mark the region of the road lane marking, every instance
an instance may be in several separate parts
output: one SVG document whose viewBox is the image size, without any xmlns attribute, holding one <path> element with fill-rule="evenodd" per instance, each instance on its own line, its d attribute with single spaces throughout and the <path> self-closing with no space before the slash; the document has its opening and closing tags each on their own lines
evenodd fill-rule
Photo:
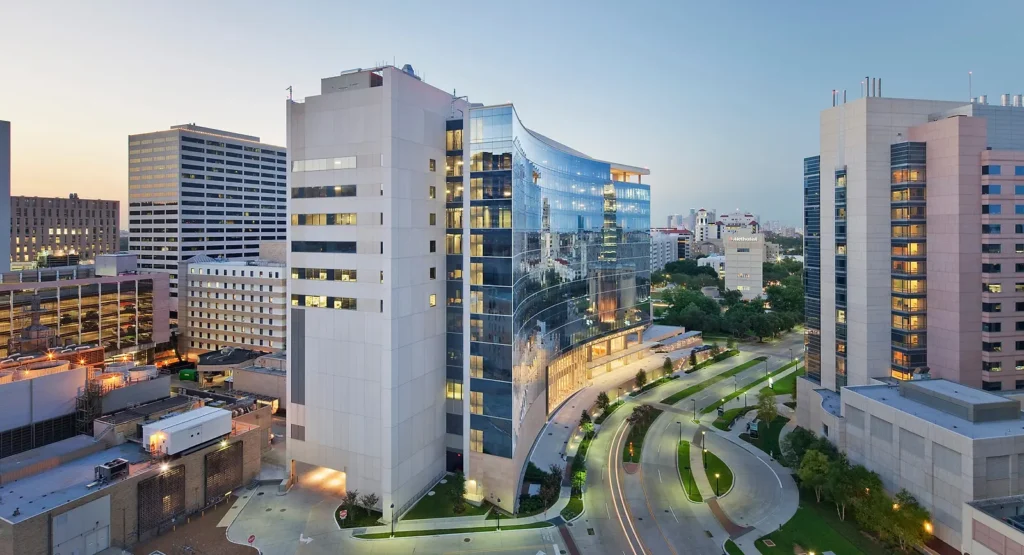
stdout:
<svg viewBox="0 0 1024 555">
<path fill-rule="evenodd" d="M 606 501 L 605 505 L 607 516 L 607 517 L 610 521 L 611 516 L 610 514 L 610 510 Z"/>
<path fill-rule="evenodd" d="M 612 446 L 607 463 L 611 481 L 613 502 L 616 509 L 616 516 L 628 545 L 634 555 L 638 555 L 626 526 L 627 522 L 637 542 L 640 543 L 639 536 L 636 532 L 629 515 L 618 471 L 620 465 L 613 462 L 621 451 L 622 441 L 625 435 L 626 423 L 625 420 L 615 432 L 612 439 Z M 626 520 L 620 512 L 620 503 L 622 507 L 622 512 L 626 513 Z M 645 552 L 641 543 L 641 553 Z M 616 492 L 619 496 L 616 501 Z"/>
<path fill-rule="evenodd" d="M 670 512 L 678 525 L 679 522 L 678 519 L 675 514 L 674 511 L 671 506 L 669 508 Z"/>
<path fill-rule="evenodd" d="M 663 483 L 662 476 L 659 468 L 658 470 L 659 480 L 660 483 Z"/>
</svg>

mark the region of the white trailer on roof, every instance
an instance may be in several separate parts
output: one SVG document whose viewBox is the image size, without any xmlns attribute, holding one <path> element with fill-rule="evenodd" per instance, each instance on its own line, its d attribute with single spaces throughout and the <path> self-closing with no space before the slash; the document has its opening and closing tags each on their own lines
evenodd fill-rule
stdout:
<svg viewBox="0 0 1024 555">
<path fill-rule="evenodd" d="M 230 411 L 213 407 L 203 407 L 152 423 L 143 425 L 143 443 L 153 454 L 174 455 L 196 446 L 230 434 L 232 428 Z"/>
</svg>

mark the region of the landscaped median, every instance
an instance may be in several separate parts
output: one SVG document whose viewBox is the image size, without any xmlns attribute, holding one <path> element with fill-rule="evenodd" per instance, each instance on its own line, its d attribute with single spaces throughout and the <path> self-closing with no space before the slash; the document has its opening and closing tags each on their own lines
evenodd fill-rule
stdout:
<svg viewBox="0 0 1024 555">
<path fill-rule="evenodd" d="M 485 526 L 464 528 L 444 529 L 411 530 L 409 531 L 396 531 L 394 537 L 410 537 L 444 535 L 486 532 L 492 532 L 497 530 L 497 525 L 493 526 Z M 535 522 L 533 523 L 514 525 L 506 525 L 501 527 L 501 531 L 544 528 L 551 527 L 552 524 L 545 522 Z M 390 532 L 384 532 L 380 533 L 362 534 L 352 536 L 359 539 L 367 539 L 371 540 L 382 539 L 387 539 L 391 536 Z"/>
<path fill-rule="evenodd" d="M 646 434 L 654 420 L 663 412 L 653 407 L 646 405 L 636 406 L 628 420 L 631 425 L 627 439 L 623 446 L 623 450 L 622 461 L 628 463 L 639 463 L 643 445 Z"/>
<path fill-rule="evenodd" d="M 748 412 L 756 409 L 756 406 L 746 406 L 727 410 L 712 423 L 713 426 L 724 431 L 728 431 L 736 420 Z"/>
<path fill-rule="evenodd" d="M 682 390 L 663 399 L 660 403 L 671 405 L 699 392 L 721 381 L 733 376 L 758 364 L 768 359 L 764 356 L 760 356 L 741 364 L 725 372 Z"/>
<path fill-rule="evenodd" d="M 689 374 L 699 370 L 705 367 L 739 354 L 739 351 L 735 349 L 731 349 L 713 356 L 684 371 L 684 373 Z"/>
<path fill-rule="evenodd" d="M 678 462 L 677 466 L 686 494 L 690 501 L 697 502 L 702 502 L 703 498 L 696 485 L 692 470 L 690 467 L 690 443 L 684 440 L 679 442 L 678 451 Z"/>
<path fill-rule="evenodd" d="M 706 457 L 706 467 L 705 472 L 712 488 L 716 496 L 720 496 L 729 492 L 732 487 L 733 481 L 733 474 L 730 468 L 717 456 L 709 450 L 702 454 Z"/>
<path fill-rule="evenodd" d="M 762 420 L 758 430 L 759 438 L 752 438 L 746 433 L 740 434 L 740 439 L 748 442 L 775 458 L 779 457 L 781 453 L 779 441 L 780 434 L 785 425 L 789 422 L 789 419 L 783 416 L 776 416 L 770 424 L 766 426 Z"/>
<path fill-rule="evenodd" d="M 731 400 L 738 397 L 771 378 L 787 371 L 799 363 L 796 361 L 792 361 L 778 369 L 758 378 L 758 379 L 742 388 L 729 394 L 722 399 L 702 409 L 700 414 L 707 414 L 717 409 L 727 403 Z"/>
</svg>

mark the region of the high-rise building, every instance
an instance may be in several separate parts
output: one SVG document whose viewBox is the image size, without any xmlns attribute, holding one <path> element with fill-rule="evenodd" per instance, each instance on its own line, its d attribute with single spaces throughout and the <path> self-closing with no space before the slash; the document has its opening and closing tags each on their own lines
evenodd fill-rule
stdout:
<svg viewBox="0 0 1024 555">
<path fill-rule="evenodd" d="M 651 231 L 651 271 L 658 271 L 662 270 L 666 264 L 679 260 L 679 240 L 680 236 L 677 230 L 673 228 Z"/>
<path fill-rule="evenodd" d="M 139 255 L 139 269 L 170 274 L 171 297 L 178 296 L 178 262 L 200 255 L 223 256 L 230 258 L 257 258 L 260 241 L 284 240 L 286 236 L 286 153 L 283 147 L 265 144 L 257 137 L 190 125 L 177 125 L 168 130 L 129 136 L 129 250 Z M 176 303 L 172 301 L 172 317 L 176 317 Z"/>
<path fill-rule="evenodd" d="M 285 349 L 285 336 L 287 272 L 284 241 L 261 243 L 260 257 L 254 260 L 215 258 L 204 255 L 191 258 L 179 264 L 184 288 L 178 299 L 178 317 L 181 347 L 180 351 L 192 357 L 210 351 L 216 351 L 228 347 L 268 352 L 275 352 Z M 341 279 L 328 269 L 292 268 L 293 275 L 301 272 L 310 279 L 328 280 Z"/>
<path fill-rule="evenodd" d="M 725 289 L 740 291 L 744 300 L 752 300 L 763 295 L 763 265 L 765 257 L 765 243 L 763 235 L 757 231 L 756 222 L 748 225 L 732 225 L 728 227 L 722 226 L 723 231 L 722 238 L 725 255 L 725 274 L 724 281 Z"/>
<path fill-rule="evenodd" d="M 805 326 L 804 345 L 806 374 L 811 380 L 821 381 L 821 334 L 820 329 L 821 311 L 820 288 L 821 284 L 820 265 L 820 155 L 804 158 L 803 169 L 804 219 L 804 266 L 803 277 L 805 296 Z"/>
<path fill-rule="evenodd" d="M 596 160 L 524 127 L 513 105 L 474 105 L 422 82 L 411 70 L 388 66 L 322 79 L 322 94 L 288 104 L 288 144 L 291 157 L 289 268 L 324 268 L 343 279 L 321 280 L 293 271 L 289 280 L 289 459 L 330 470 L 295 464 L 297 476 L 340 473 L 339 487 L 376 493 L 400 515 L 450 469 L 465 471 L 468 497 L 514 509 L 529 452 L 548 415 L 591 377 L 588 362 L 622 352 L 641 341 L 642 331 L 650 321 L 650 187 L 640 182 L 647 169 Z"/>
<path fill-rule="evenodd" d="M 10 122 L 0 120 L 0 222 L 10 222 L 11 216 L 10 196 L 11 188 L 11 143 Z M 10 225 L 0 227 L 0 233 L 5 233 L 6 237 L 0 235 L 0 273 L 10 270 L 11 253 L 10 248 Z M 6 252 L 3 247 L 7 247 Z"/>
<path fill-rule="evenodd" d="M 14 196 L 10 198 L 12 214 L 10 250 L 14 262 L 33 262 L 41 255 L 53 255 L 64 256 L 75 254 L 82 260 L 93 260 L 97 255 L 118 252 L 119 246 L 120 201 L 113 200 L 81 199 L 77 194 L 72 194 L 67 198 Z"/>
<path fill-rule="evenodd" d="M 988 390 L 1024 389 L 1024 342 L 1017 341 L 1024 324 L 1014 319 L 1024 307 L 1024 264 L 1015 263 L 1024 248 L 1024 224 L 1016 223 L 1024 208 L 1014 196 L 1024 192 L 1024 107 L 1005 94 L 1002 106 L 987 105 L 983 97 L 971 103 L 869 97 L 827 109 L 822 113 L 820 167 L 805 163 L 806 246 L 811 246 L 815 214 L 820 216 L 820 252 L 820 275 L 808 263 L 807 283 L 820 276 L 820 312 L 814 310 L 813 296 L 807 299 L 808 315 L 820 314 L 820 374 L 815 371 L 813 327 L 808 325 L 808 378 L 800 381 L 801 396 L 813 389 L 840 391 L 843 385 L 866 385 L 878 380 L 901 380 L 930 376 Z M 805 403 L 797 414 L 801 424 L 817 431 L 830 417 Z"/>
</svg>

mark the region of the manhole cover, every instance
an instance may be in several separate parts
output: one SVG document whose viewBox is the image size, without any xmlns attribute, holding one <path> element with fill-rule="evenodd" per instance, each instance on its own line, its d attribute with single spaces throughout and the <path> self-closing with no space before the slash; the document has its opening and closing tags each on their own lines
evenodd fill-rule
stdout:
<svg viewBox="0 0 1024 555">
<path fill-rule="evenodd" d="M 772 540 L 768 539 L 764 539 L 763 542 L 766 547 L 775 547 L 776 545 Z"/>
<path fill-rule="evenodd" d="M 463 539 L 464 542 L 467 543 L 471 542 L 471 538 L 467 538 L 469 537 Z"/>
<path fill-rule="evenodd" d="M 588 535 L 592 535 L 591 536 L 595 535 L 595 530 L 592 528 L 588 528 L 587 531 Z"/>
<path fill-rule="evenodd" d="M 563 550 L 560 550 L 560 555 L 567 555 L 567 551 Z"/>
<path fill-rule="evenodd" d="M 282 510 L 281 508 L 279 512 L 284 512 L 287 510 L 283 508 Z"/>
<path fill-rule="evenodd" d="M 669 513 L 671 511 L 667 510 L 664 510 L 665 513 Z"/>
</svg>

